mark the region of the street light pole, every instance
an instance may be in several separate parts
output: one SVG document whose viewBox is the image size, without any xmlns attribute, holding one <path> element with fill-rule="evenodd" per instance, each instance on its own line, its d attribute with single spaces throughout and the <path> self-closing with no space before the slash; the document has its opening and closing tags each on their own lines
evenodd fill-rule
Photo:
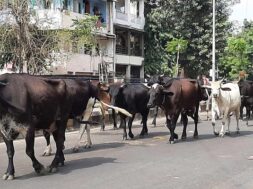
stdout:
<svg viewBox="0 0 253 189">
<path fill-rule="evenodd" d="M 212 45 L 212 80 L 214 83 L 215 79 L 215 71 L 216 73 L 215 68 L 215 0 L 213 0 L 213 30 Z"/>
</svg>

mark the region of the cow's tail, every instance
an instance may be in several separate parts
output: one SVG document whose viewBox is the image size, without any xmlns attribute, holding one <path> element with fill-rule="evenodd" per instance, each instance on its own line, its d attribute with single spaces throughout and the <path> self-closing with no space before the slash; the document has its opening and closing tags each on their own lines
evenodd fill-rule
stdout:
<svg viewBox="0 0 253 189">
<path fill-rule="evenodd" d="M 129 117 L 133 117 L 131 116 L 133 115 L 126 110 L 125 109 L 110 105 L 107 104 L 102 101 L 100 101 L 102 104 L 108 107 L 113 109 L 117 112 L 119 112 Z"/>
</svg>

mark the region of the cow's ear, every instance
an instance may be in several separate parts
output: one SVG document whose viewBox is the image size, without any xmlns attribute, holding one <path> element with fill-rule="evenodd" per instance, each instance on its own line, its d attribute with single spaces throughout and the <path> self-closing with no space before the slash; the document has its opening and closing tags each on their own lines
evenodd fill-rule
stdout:
<svg viewBox="0 0 253 189">
<path fill-rule="evenodd" d="M 231 89 L 227 87 L 221 87 L 221 90 L 226 91 L 231 91 Z"/>
<path fill-rule="evenodd" d="M 164 89 L 162 92 L 164 92 L 162 93 L 169 96 L 173 96 L 175 94 L 172 92 Z"/>
<path fill-rule="evenodd" d="M 194 84 L 197 83 L 197 80 L 193 79 L 188 79 L 190 82 Z"/>
<path fill-rule="evenodd" d="M 99 82 L 97 85 L 97 87 L 100 91 L 109 92 L 110 88 L 111 87 L 107 84 Z"/>
</svg>

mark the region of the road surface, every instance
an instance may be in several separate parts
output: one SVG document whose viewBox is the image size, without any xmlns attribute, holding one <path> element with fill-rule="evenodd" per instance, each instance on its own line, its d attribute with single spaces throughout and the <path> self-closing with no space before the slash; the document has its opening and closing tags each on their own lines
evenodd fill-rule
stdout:
<svg viewBox="0 0 253 189">
<path fill-rule="evenodd" d="M 55 188 L 66 189 L 72 188 L 79 189 L 143 189 L 162 189 L 166 188 L 173 189 L 253 189 L 253 160 L 247 160 L 248 156 L 253 155 L 253 120 L 248 123 L 252 125 L 247 127 L 245 121 L 240 121 L 241 135 L 235 134 L 235 120 L 232 118 L 231 135 L 223 138 L 215 137 L 212 130 L 211 122 L 202 120 L 199 124 L 199 140 L 192 139 L 194 126 L 193 122 L 190 118 L 187 130 L 188 139 L 185 141 L 178 140 L 174 145 L 168 144 L 169 134 L 168 129 L 164 126 L 165 118 L 159 118 L 157 128 L 151 127 L 151 118 L 148 122 L 149 135 L 142 140 L 138 136 L 141 130 L 139 121 L 134 122 L 133 131 L 136 139 L 132 140 L 122 141 L 122 130 L 113 130 L 111 126 L 106 127 L 106 131 L 102 132 L 98 128 L 92 129 L 92 137 L 93 145 L 91 149 L 83 149 L 78 153 L 72 153 L 72 149 L 78 132 L 70 132 L 66 134 L 65 153 L 66 162 L 64 167 L 60 167 L 57 173 L 42 176 L 38 176 L 34 171 L 30 160 L 25 153 L 25 145 L 24 140 L 15 141 L 15 157 L 16 179 L 12 181 L 8 181 L 0 180 L 0 189 L 20 188 L 31 189 L 51 189 Z M 46 166 L 51 163 L 53 156 L 49 157 L 42 157 L 45 145 L 45 139 L 37 136 L 35 144 L 35 149 L 38 160 Z M 1 142 L 0 147 L 0 172 L 2 176 L 6 170 L 7 162 L 7 158 L 5 145 Z M 176 131 L 181 137 L 182 129 L 182 125 L 178 125 Z M 204 114 L 200 117 L 204 120 Z M 219 126 L 222 121 L 218 121 Z"/>
</svg>

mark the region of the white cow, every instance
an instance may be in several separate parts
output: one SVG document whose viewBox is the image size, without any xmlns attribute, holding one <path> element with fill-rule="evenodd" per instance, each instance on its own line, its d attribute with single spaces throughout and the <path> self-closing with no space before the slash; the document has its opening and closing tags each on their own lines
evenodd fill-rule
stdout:
<svg viewBox="0 0 253 189">
<path fill-rule="evenodd" d="M 228 128 L 227 132 L 229 133 L 230 131 L 230 127 L 229 129 L 230 123 L 230 117 L 231 113 L 234 113 L 237 123 L 237 132 L 239 135 L 239 118 L 240 112 L 241 100 L 239 88 L 237 84 L 232 83 L 222 84 L 222 79 L 221 81 L 211 82 L 212 96 L 212 120 L 213 130 L 215 135 L 219 135 L 223 137 L 225 134 L 225 130 L 224 130 L 226 119 L 228 122 Z M 219 118 L 222 114 L 223 116 L 222 123 L 222 127 L 220 133 L 216 132 L 215 127 L 215 115 L 218 114 Z"/>
</svg>

